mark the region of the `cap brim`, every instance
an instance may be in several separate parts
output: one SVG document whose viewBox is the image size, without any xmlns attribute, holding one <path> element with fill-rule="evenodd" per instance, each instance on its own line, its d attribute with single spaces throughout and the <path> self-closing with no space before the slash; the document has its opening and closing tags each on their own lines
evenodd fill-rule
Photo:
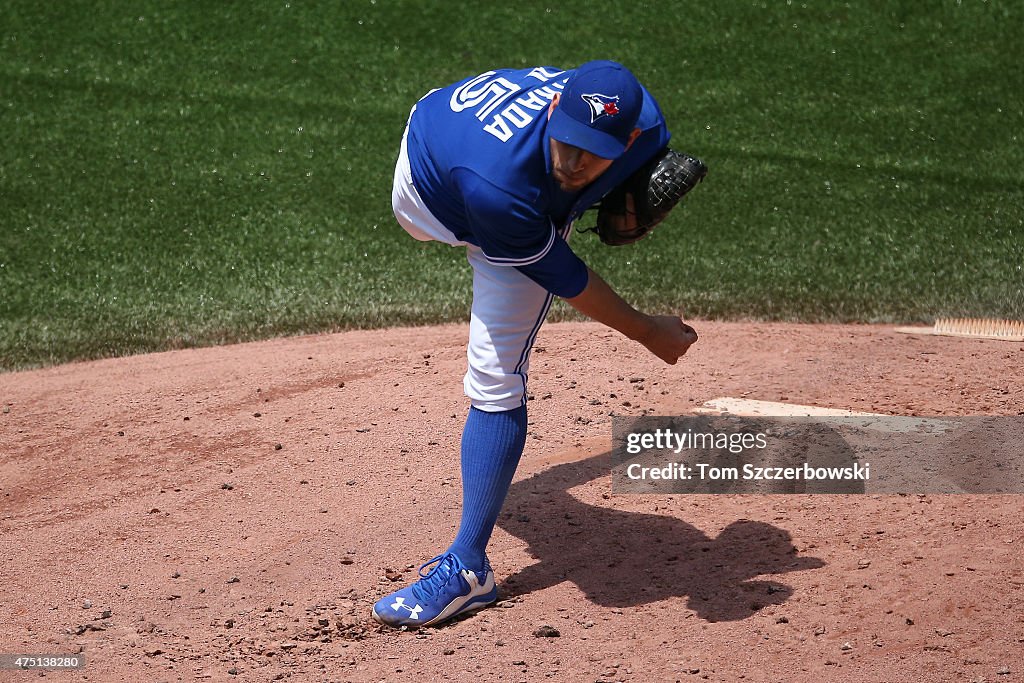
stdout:
<svg viewBox="0 0 1024 683">
<path fill-rule="evenodd" d="M 613 160 L 621 156 L 626 147 L 626 143 L 608 134 L 581 123 L 563 112 L 556 106 L 548 122 L 547 131 L 550 136 L 559 141 L 585 150 L 601 158 Z"/>
</svg>

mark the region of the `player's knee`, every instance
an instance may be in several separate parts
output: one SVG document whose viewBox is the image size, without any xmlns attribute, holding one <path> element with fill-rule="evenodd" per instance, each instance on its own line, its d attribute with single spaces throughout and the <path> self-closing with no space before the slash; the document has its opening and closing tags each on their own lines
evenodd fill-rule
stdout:
<svg viewBox="0 0 1024 683">
<path fill-rule="evenodd" d="M 464 390 L 473 407 L 488 412 L 495 412 L 515 409 L 525 404 L 526 398 L 525 378 L 518 374 L 495 374 L 471 370 L 464 377 Z"/>
</svg>

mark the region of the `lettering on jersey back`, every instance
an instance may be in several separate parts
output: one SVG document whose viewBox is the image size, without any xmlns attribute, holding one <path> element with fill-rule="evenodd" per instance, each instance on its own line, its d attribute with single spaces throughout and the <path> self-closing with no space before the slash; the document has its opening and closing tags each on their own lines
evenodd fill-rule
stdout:
<svg viewBox="0 0 1024 683">
<path fill-rule="evenodd" d="M 516 131 L 529 125 L 539 113 L 546 110 L 550 102 L 564 87 L 564 80 L 527 92 L 505 106 L 496 115 L 492 112 L 514 95 L 522 91 L 524 86 L 516 84 L 492 71 L 488 71 L 472 79 L 455 90 L 450 99 L 450 109 L 457 113 L 470 110 L 480 122 L 485 122 L 490 116 L 490 122 L 484 125 L 483 129 L 504 143 L 510 140 Z M 546 83 L 563 72 L 553 72 L 539 67 L 532 70 L 527 76 Z"/>
</svg>

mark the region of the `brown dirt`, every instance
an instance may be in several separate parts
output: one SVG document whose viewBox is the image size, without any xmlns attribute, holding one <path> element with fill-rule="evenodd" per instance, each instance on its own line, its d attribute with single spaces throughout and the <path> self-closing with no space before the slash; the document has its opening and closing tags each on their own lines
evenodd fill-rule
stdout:
<svg viewBox="0 0 1024 683">
<path fill-rule="evenodd" d="M 446 546 L 454 531 L 460 499 L 457 448 L 467 404 L 461 392 L 465 326 L 356 332 L 99 361 L 0 376 L 0 653 L 84 653 L 88 663 L 82 671 L 46 673 L 48 679 L 104 681 L 434 681 L 991 681 L 1024 681 L 1024 559 L 1020 496 L 612 496 L 609 472 L 610 414 L 681 414 L 715 396 L 735 396 L 905 415 L 1022 414 L 1021 344 L 899 335 L 884 327 L 706 323 L 694 324 L 703 338 L 677 366 L 666 366 L 614 333 L 592 324 L 551 324 L 543 330 L 533 359 L 528 447 L 489 550 L 503 594 L 500 605 L 441 628 L 416 633 L 383 630 L 367 618 L 373 601 L 415 575 L 415 566 Z M 534 637 L 543 624 L 557 628 L 560 637 Z M 2 680 L 26 680 L 31 674 L 6 671 Z"/>
</svg>

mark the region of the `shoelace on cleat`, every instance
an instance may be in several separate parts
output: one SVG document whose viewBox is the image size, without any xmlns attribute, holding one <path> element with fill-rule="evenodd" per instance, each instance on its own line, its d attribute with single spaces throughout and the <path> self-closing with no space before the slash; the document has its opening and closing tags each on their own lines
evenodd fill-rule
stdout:
<svg viewBox="0 0 1024 683">
<path fill-rule="evenodd" d="M 419 570 L 420 580 L 412 586 L 412 592 L 416 599 L 423 602 L 437 594 L 448 582 L 453 573 L 458 572 L 457 559 L 453 554 L 450 553 L 434 557 L 420 566 Z M 424 574 L 424 569 L 435 563 L 437 564 L 428 573 Z M 450 568 L 450 571 L 440 571 L 444 568 Z"/>
</svg>

